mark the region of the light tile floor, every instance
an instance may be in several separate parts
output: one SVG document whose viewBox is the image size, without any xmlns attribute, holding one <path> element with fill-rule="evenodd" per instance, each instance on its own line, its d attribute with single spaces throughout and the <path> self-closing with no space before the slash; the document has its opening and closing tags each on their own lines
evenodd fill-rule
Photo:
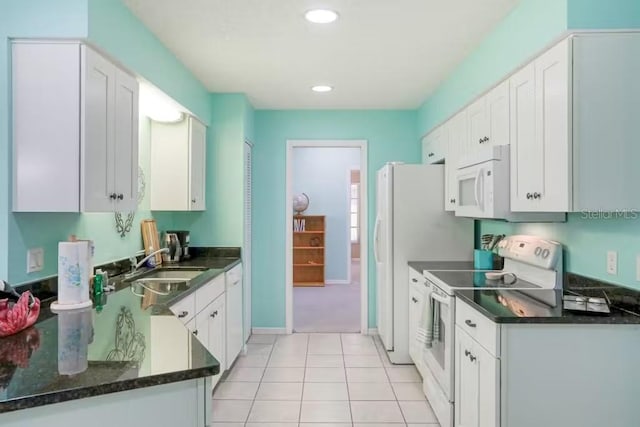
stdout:
<svg viewBox="0 0 640 427">
<path fill-rule="evenodd" d="M 257 335 L 250 338 L 247 355 L 241 357 L 213 393 L 212 427 L 262 426 L 267 427 L 341 427 L 345 426 L 378 427 L 390 426 L 439 427 L 437 420 L 422 391 L 421 378 L 413 366 L 395 366 L 390 363 L 378 340 L 358 334 L 295 334 L 291 335 Z"/>
</svg>

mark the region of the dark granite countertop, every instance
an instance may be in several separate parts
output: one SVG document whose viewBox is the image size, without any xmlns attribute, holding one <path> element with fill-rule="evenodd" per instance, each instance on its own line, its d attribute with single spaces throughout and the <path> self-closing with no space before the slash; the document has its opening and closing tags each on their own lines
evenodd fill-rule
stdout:
<svg viewBox="0 0 640 427">
<path fill-rule="evenodd" d="M 473 261 L 408 261 L 408 266 L 421 273 L 426 270 L 436 271 L 445 270 L 474 270 Z"/>
<path fill-rule="evenodd" d="M 198 257 L 174 266 L 207 268 L 203 273 L 190 281 L 186 289 L 180 289 L 150 302 L 132 293 L 129 284 L 116 277 L 112 278 L 117 290 L 108 295 L 107 302 L 100 312 L 92 308 L 59 314 L 52 314 L 47 304 L 43 304 L 39 320 L 34 326 L 13 336 L 0 339 L 0 413 L 93 396 L 215 375 L 220 371 L 220 364 L 170 310 L 168 306 L 194 291 L 218 275 L 228 270 L 240 262 L 239 256 L 217 256 L 220 254 L 203 252 Z"/>
<path fill-rule="evenodd" d="M 528 290 L 524 291 L 504 290 L 459 290 L 455 291 L 456 298 L 467 303 L 483 315 L 496 323 L 517 324 L 628 324 L 640 325 L 640 317 L 638 310 L 640 299 L 640 292 L 635 290 L 614 285 L 584 286 L 584 282 L 580 281 L 580 285 L 567 282 L 564 290 Z M 568 295 L 590 297 L 605 297 L 605 293 L 610 302 L 610 314 L 601 314 L 563 309 L 563 296 Z"/>
</svg>

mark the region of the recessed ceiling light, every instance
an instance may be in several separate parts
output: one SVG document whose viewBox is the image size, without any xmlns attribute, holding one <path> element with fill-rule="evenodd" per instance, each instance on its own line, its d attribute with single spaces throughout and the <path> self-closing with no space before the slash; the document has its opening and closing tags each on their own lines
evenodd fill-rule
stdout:
<svg viewBox="0 0 640 427">
<path fill-rule="evenodd" d="M 317 85 L 315 86 L 311 87 L 312 91 L 321 93 L 325 92 L 329 92 L 333 90 L 333 88 L 332 86 L 324 85 Z"/>
<path fill-rule="evenodd" d="M 305 17 L 309 22 L 323 24 L 334 22 L 338 18 L 338 14 L 334 11 L 326 9 L 314 9 L 306 12 Z"/>
</svg>

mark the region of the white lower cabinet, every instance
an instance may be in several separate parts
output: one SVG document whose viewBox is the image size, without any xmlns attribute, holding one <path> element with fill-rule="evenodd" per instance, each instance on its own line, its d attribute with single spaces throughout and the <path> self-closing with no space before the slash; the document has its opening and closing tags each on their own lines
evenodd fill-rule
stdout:
<svg viewBox="0 0 640 427">
<path fill-rule="evenodd" d="M 225 274 L 226 291 L 225 295 L 226 303 L 226 359 L 230 361 L 234 360 L 240 353 L 244 345 L 243 320 L 243 293 L 242 270 L 242 264 L 238 264 Z"/>
<path fill-rule="evenodd" d="M 493 356 L 476 341 L 458 326 L 456 326 L 455 347 L 455 427 L 499 427 L 499 372 L 500 364 L 499 359 Z"/>
<path fill-rule="evenodd" d="M 409 354 L 419 372 L 423 375 L 424 366 L 423 365 L 423 347 L 425 346 L 416 339 L 417 329 L 420 324 L 425 302 L 424 301 L 426 295 L 425 280 L 420 273 L 409 267 Z"/>
<path fill-rule="evenodd" d="M 203 309 L 195 318 L 195 333 L 198 339 L 207 349 L 220 363 L 220 373 L 212 378 L 212 388 L 218 383 L 222 373 L 226 368 L 225 329 L 225 296 L 221 294 L 218 298 Z"/>
</svg>

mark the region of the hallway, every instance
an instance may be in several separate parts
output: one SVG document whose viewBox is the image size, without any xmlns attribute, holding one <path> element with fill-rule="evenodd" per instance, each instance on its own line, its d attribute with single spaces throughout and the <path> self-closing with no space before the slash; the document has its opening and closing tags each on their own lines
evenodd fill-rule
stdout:
<svg viewBox="0 0 640 427">
<path fill-rule="evenodd" d="M 360 260 L 352 260 L 351 267 L 351 282 L 347 284 L 327 284 L 323 287 L 294 287 L 293 304 L 294 320 L 293 327 L 295 332 L 360 332 Z"/>
</svg>

